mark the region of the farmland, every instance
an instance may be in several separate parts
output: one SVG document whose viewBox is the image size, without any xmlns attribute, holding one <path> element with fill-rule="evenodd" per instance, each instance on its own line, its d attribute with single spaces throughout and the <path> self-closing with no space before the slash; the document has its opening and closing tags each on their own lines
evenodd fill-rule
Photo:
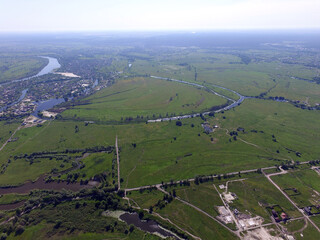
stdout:
<svg viewBox="0 0 320 240">
<path fill-rule="evenodd" d="M 289 235 L 297 239 L 317 239 L 319 235 L 319 196 L 320 88 L 318 80 L 320 66 L 316 62 L 319 50 L 312 48 L 308 50 L 265 44 L 226 47 L 214 46 L 215 39 L 190 43 L 186 41 L 180 42 L 174 38 L 169 45 L 149 44 L 144 37 L 134 40 L 128 37 L 116 39 L 97 36 L 92 40 L 84 36 L 76 41 L 66 40 L 55 44 L 55 40 L 39 41 L 31 53 L 13 41 L 0 61 L 1 81 L 9 83 L 0 87 L 4 97 L 1 106 L 5 106 L 15 100 L 23 89 L 29 89 L 23 99 L 28 105 L 28 111 L 24 112 L 21 103 L 11 105 L 10 111 L 4 110 L 0 116 L 0 145 L 0 191 L 4 192 L 0 199 L 0 232 L 8 239 L 160 239 L 161 231 L 149 232 L 147 224 L 154 224 L 174 238 L 187 239 L 272 239 L 287 239 Z M 52 72 L 37 78 L 20 82 L 8 82 L 33 75 L 46 64 L 46 60 L 36 56 L 53 56 L 61 65 L 59 72 L 79 76 L 72 79 Z M 44 99 L 60 99 L 61 104 L 45 110 L 53 116 L 46 119 L 34 109 Z M 35 117 L 30 127 L 25 119 L 32 113 Z M 224 108 L 239 99 L 232 109 Z M 3 44 L 0 40 L 0 49 L 6 49 Z M 138 220 L 128 221 L 136 215 Z"/>
</svg>

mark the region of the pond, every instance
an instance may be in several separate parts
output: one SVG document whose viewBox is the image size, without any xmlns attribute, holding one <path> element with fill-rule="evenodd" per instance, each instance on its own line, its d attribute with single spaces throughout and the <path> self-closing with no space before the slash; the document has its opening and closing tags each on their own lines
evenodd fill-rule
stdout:
<svg viewBox="0 0 320 240">
<path fill-rule="evenodd" d="M 179 239 L 174 234 L 167 230 L 159 226 L 159 224 L 155 221 L 151 220 L 145 221 L 147 220 L 142 220 L 140 219 L 138 214 L 136 213 L 128 213 L 126 212 L 120 216 L 120 219 L 125 222 L 129 225 L 131 224 L 140 229 L 147 232 L 152 233 L 157 233 L 165 237 L 173 237 L 177 239 Z"/>
</svg>

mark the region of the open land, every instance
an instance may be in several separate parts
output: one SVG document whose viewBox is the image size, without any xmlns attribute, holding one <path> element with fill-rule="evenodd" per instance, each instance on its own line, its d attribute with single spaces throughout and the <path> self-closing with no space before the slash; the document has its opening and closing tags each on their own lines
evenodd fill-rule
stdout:
<svg viewBox="0 0 320 240">
<path fill-rule="evenodd" d="M 191 43 L 186 36 L 185 47 L 177 39 L 169 44 L 155 42 L 152 47 L 144 40 L 123 40 L 125 45 L 110 39 L 106 42 L 85 38 L 75 41 L 68 40 L 57 45 L 51 38 L 43 42 L 39 39 L 33 53 L 28 53 L 22 46 L 0 41 L 0 81 L 6 84 L 0 86 L 1 95 L 0 134 L 0 237 L 6 239 L 161 239 L 161 233 L 148 231 L 150 225 L 156 225 L 174 239 L 318 239 L 320 235 L 320 203 L 319 166 L 320 120 L 319 47 L 297 46 L 291 48 L 260 42 L 256 45 L 225 47 L 211 45 L 207 41 Z M 17 80 L 34 76 L 47 64 L 47 60 L 38 56 L 50 56 L 59 60 L 60 68 L 43 75 L 21 81 Z M 36 107 L 44 100 L 60 99 L 58 105 L 35 112 Z M 120 218 L 124 212 L 139 215 L 138 220 L 128 223 Z M 233 108 L 225 108 L 241 98 Z"/>
</svg>

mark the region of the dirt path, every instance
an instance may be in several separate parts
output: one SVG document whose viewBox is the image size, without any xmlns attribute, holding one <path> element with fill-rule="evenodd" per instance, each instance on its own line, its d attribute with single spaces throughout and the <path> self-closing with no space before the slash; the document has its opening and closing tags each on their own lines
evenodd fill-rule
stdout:
<svg viewBox="0 0 320 240">
<path fill-rule="evenodd" d="M 18 131 L 22 128 L 21 124 L 13 133 L 5 143 L 4 143 L 0 149 L 1 152 L 5 146 L 6 146 L 8 142 L 10 142 L 13 137 L 16 133 Z"/>
<path fill-rule="evenodd" d="M 178 197 L 175 197 L 175 199 L 183 203 L 184 204 L 188 205 L 188 206 L 193 208 L 197 211 L 205 215 L 219 224 L 240 238 L 240 235 L 238 231 L 234 231 L 219 221 L 208 213 L 204 211 L 196 206 Z M 164 193 L 168 195 L 170 194 L 159 186 L 157 186 L 158 190 L 159 190 Z"/>
<path fill-rule="evenodd" d="M 40 131 L 39 129 L 39 133 L 38 131 L 34 136 L 32 136 L 26 140 L 21 144 L 17 147 L 16 148 L 15 150 L 18 150 L 19 149 L 31 140 L 38 136 L 40 134 L 47 128 L 49 127 L 52 121 L 51 119 L 49 122 L 48 120 L 48 124 L 43 126 L 43 128 L 42 126 Z"/>
<path fill-rule="evenodd" d="M 229 214 L 232 218 L 237 227 L 238 231 L 234 231 L 230 229 L 229 230 L 233 232 L 240 238 L 241 238 L 240 233 L 238 232 L 240 232 L 242 228 L 238 221 L 237 221 L 229 207 L 229 206 L 225 201 L 220 193 L 216 187 L 214 183 L 213 185 L 219 196 L 223 204 L 229 213 Z M 220 223 L 221 225 L 225 226 L 224 224 Z"/>
<path fill-rule="evenodd" d="M 269 181 L 270 182 L 281 192 L 283 196 L 285 196 L 290 203 L 304 216 L 306 220 L 307 220 L 316 228 L 319 233 L 320 231 L 320 230 L 318 226 L 305 214 L 303 210 L 299 209 L 299 208 L 283 190 L 272 180 L 270 176 L 272 176 L 280 174 L 284 174 L 284 172 L 282 172 L 275 174 L 276 173 L 268 175 L 263 172 L 263 173 Z"/>
<path fill-rule="evenodd" d="M 303 232 L 308 226 L 308 222 L 305 218 L 304 221 L 305 219 L 305 224 L 301 229 L 291 232 L 292 236 L 293 235 L 297 233 Z"/>
<path fill-rule="evenodd" d="M 115 148 L 116 147 L 117 163 L 118 180 L 118 192 L 120 189 L 120 163 L 119 158 L 118 143 L 118 139 L 116 134 Z"/>
<path fill-rule="evenodd" d="M 162 219 L 163 220 L 168 222 L 180 230 L 191 236 L 193 238 L 198 240 L 202 240 L 201 238 L 196 236 L 192 234 L 186 230 L 180 227 L 171 221 L 170 219 L 162 217 L 160 214 L 156 213 L 153 212 L 152 215 L 156 216 Z"/>
<path fill-rule="evenodd" d="M 232 175 L 236 175 L 240 173 L 241 174 L 253 172 L 257 172 L 259 170 L 257 169 L 251 169 L 247 170 L 244 170 L 236 172 L 223 173 L 213 176 L 213 178 L 218 178 L 219 175 L 224 175 L 228 176 Z M 147 189 L 151 187 L 157 187 L 162 185 L 162 183 L 157 183 L 159 184 L 154 184 L 143 186 L 136 187 L 130 188 L 126 188 L 125 190 L 126 192 L 139 190 L 142 189 Z M 172 182 L 175 184 L 179 184 L 181 180 L 182 181 L 193 182 L 196 180 L 193 178 L 189 178 L 191 179 L 185 179 L 174 181 Z M 259 168 L 262 170 L 266 170 L 278 168 L 275 166 L 271 166 L 269 167 Z M 309 161 L 304 161 L 306 162 L 301 162 L 300 165 L 309 163 Z M 171 180 L 170 182 L 164 183 L 163 184 L 171 185 L 172 184 Z"/>
<path fill-rule="evenodd" d="M 241 181 L 241 182 L 247 179 L 248 178 L 245 178 L 241 179 L 231 180 L 226 182 L 226 186 L 225 193 L 229 192 L 228 191 L 228 184 L 234 182 Z"/>
<path fill-rule="evenodd" d="M 137 163 L 134 167 L 129 173 L 127 177 L 125 188 L 127 188 L 129 180 L 130 175 L 133 173 L 137 166 Z M 138 161 L 140 163 L 141 163 L 142 157 L 144 154 L 144 150 L 143 148 L 142 153 Z"/>
</svg>

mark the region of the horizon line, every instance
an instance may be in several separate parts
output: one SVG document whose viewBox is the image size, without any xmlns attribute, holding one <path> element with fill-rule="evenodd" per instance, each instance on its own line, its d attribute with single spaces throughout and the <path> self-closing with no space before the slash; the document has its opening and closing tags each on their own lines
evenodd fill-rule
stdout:
<svg viewBox="0 0 320 240">
<path fill-rule="evenodd" d="M 155 32 L 153 33 L 170 32 L 188 32 L 192 33 L 203 32 L 217 32 L 221 31 L 230 32 L 256 31 L 310 31 L 314 30 L 316 31 L 320 31 L 320 27 L 305 27 L 291 28 L 286 28 L 222 28 L 200 29 L 100 29 L 90 30 L 92 29 L 72 30 L 58 30 L 60 29 L 54 30 L 1 30 L 0 28 L 0 33 L 14 33 L 12 34 L 20 33 L 24 34 L 25 33 L 103 33 L 112 32 L 116 33 L 117 32 L 121 33 L 130 32 L 150 33 Z"/>
</svg>

